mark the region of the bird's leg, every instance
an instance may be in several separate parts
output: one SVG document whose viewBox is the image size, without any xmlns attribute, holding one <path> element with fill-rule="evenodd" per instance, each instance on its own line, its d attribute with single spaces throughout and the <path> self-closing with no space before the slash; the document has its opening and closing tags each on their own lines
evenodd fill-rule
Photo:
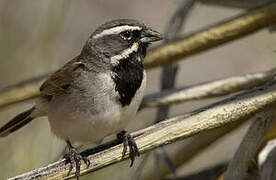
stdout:
<svg viewBox="0 0 276 180">
<path fill-rule="evenodd" d="M 76 170 L 75 175 L 77 179 L 78 180 L 79 180 L 80 172 L 81 160 L 83 160 L 87 166 L 87 168 L 89 167 L 90 163 L 89 159 L 86 158 L 88 157 L 81 156 L 72 145 L 70 141 L 68 140 L 66 141 L 69 151 L 67 154 L 65 154 L 64 158 L 66 159 L 66 163 L 70 163 L 70 170 L 69 168 L 68 175 L 69 175 L 72 170 L 75 164 L 75 166 Z"/>
<path fill-rule="evenodd" d="M 135 156 L 140 156 L 139 150 L 136 143 L 134 139 L 131 135 L 127 133 L 128 132 L 124 130 L 122 131 L 121 132 L 117 134 L 117 139 L 121 141 L 123 144 L 123 148 L 122 157 L 124 157 L 127 150 L 127 147 L 129 147 L 130 153 L 129 153 L 131 161 L 130 167 L 132 167 L 133 163 L 135 159 Z"/>
</svg>

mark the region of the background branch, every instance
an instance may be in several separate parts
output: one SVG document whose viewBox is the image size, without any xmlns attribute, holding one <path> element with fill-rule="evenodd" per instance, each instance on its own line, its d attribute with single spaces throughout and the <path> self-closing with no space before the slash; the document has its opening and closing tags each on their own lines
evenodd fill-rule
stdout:
<svg viewBox="0 0 276 180">
<path fill-rule="evenodd" d="M 255 156 L 262 144 L 266 134 L 270 127 L 274 118 L 275 118 L 275 115 L 273 111 L 275 109 L 268 109 L 256 115 L 252 122 L 251 126 L 249 127 L 248 131 L 245 136 L 240 145 L 233 158 L 230 162 L 228 166 L 227 170 L 224 176 L 224 180 L 243 180 L 247 175 L 247 171 L 251 161 L 253 160 Z"/>
<path fill-rule="evenodd" d="M 186 37 L 170 43 L 163 46 L 158 47 L 149 53 L 145 60 L 145 68 L 151 68 L 168 64 L 198 53 L 208 49 L 213 48 L 225 43 L 245 36 L 255 32 L 265 27 L 268 27 L 276 22 L 276 2 L 271 3 L 263 7 L 243 14 L 217 24 L 198 32 L 192 34 Z"/>
<path fill-rule="evenodd" d="M 144 129 L 140 131 L 141 135 L 135 138 L 141 154 L 165 145 L 181 140 L 212 129 L 224 126 L 232 122 L 240 121 L 246 119 L 276 103 L 276 82 L 274 81 L 264 86 L 232 97 L 193 112 L 191 116 L 181 116 L 175 117 Z M 88 169 L 83 163 L 81 169 L 81 174 L 85 174 L 105 167 L 118 162 L 122 161 L 122 144 L 121 144 L 108 149 L 92 155 L 88 157 L 91 161 L 91 165 Z M 41 178 L 46 177 L 50 179 L 62 179 L 72 177 L 74 176 L 73 172 L 67 177 L 69 165 L 65 165 L 64 160 L 59 161 L 46 167 L 35 170 L 31 172 L 11 179 L 21 178 L 28 179 L 36 177 L 40 177 Z M 126 157 L 128 157 L 128 152 Z"/>
<path fill-rule="evenodd" d="M 256 73 L 251 73 L 241 76 L 232 77 L 220 80 L 204 83 L 185 88 L 171 89 L 163 91 L 159 93 L 155 93 L 151 94 L 145 96 L 141 105 L 141 108 L 148 107 L 153 107 L 181 103 L 192 100 L 205 99 L 205 98 L 218 97 L 229 94 L 244 90 L 253 88 L 262 85 L 267 82 L 273 79 L 276 74 L 276 67 L 274 69 L 267 71 Z"/>
</svg>

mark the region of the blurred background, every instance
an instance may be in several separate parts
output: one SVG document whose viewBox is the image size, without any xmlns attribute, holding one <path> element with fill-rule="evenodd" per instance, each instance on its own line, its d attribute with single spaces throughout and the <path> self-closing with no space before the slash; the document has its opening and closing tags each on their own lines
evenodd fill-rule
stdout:
<svg viewBox="0 0 276 180">
<path fill-rule="evenodd" d="M 0 0 L 0 89 L 22 81 L 57 69 L 70 59 L 77 56 L 88 37 L 98 26 L 108 20 L 120 18 L 131 18 L 138 19 L 158 30 L 163 32 L 172 14 L 182 1 L 176 0 L 141 0 L 137 1 L 123 0 L 110 1 L 96 0 L 91 1 L 85 0 L 80 1 L 66 0 L 50 0 L 46 1 L 40 0 L 11 1 L 6 0 Z M 177 79 L 177 87 L 186 86 L 206 81 L 219 79 L 247 73 L 267 70 L 275 66 L 276 53 L 272 52 L 276 49 L 276 34 L 271 34 L 265 29 L 254 34 L 200 54 L 188 58 L 180 63 L 180 67 Z M 33 122 L 21 130 L 4 139 L 0 139 L 0 179 L 5 179 L 38 168 L 56 160 L 64 146 L 63 142 L 52 135 L 46 117 Z M 229 160 L 235 151 L 248 126 L 246 123 L 245 125 L 217 141 L 182 167 L 177 170 L 178 175 L 189 174 L 200 170 L 211 165 Z M 202 28 L 208 25 L 240 13 L 241 9 L 197 3 L 189 15 L 184 29 L 183 34 Z M 131 179 L 142 158 L 138 158 L 133 168 L 129 168 L 129 161 L 125 161 L 80 178 L 82 179 L 112 179 Z M 128 130 L 133 131 L 151 125 L 155 118 L 156 109 L 145 109 L 138 114 L 136 118 L 129 126 Z M 29 101 L 0 110 L 0 127 L 18 113 L 32 106 L 34 101 Z M 179 115 L 218 100 L 218 99 L 185 103 L 171 108 L 170 116 Z M 148 70 L 148 84 L 146 93 L 155 92 L 159 90 L 161 68 Z M 154 156 L 152 155 L 143 172 L 142 177 L 151 169 L 155 167 Z M 166 146 L 167 151 L 171 152 L 180 144 L 187 140 Z"/>
</svg>

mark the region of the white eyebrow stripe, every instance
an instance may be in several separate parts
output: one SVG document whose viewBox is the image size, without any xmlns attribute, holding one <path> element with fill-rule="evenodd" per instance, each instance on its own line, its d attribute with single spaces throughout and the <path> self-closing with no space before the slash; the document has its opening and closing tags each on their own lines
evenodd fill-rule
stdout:
<svg viewBox="0 0 276 180">
<path fill-rule="evenodd" d="M 136 30 L 141 30 L 142 28 L 138 26 L 134 26 L 125 25 L 121 26 L 114 27 L 110 29 L 103 30 L 103 31 L 93 36 L 93 39 L 96 39 L 106 35 L 117 34 L 118 34 L 124 31 L 129 30 L 131 31 Z"/>
<path fill-rule="evenodd" d="M 139 46 L 139 42 L 138 44 L 137 42 L 133 44 L 130 48 L 124 50 L 124 52 L 123 50 L 121 54 L 117 55 L 111 57 L 111 64 L 116 65 L 119 63 L 119 60 L 128 58 L 133 52 L 137 52 Z"/>
</svg>

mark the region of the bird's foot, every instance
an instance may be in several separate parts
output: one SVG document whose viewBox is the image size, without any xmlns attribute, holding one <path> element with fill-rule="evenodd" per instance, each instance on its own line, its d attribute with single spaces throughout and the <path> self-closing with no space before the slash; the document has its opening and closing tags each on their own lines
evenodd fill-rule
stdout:
<svg viewBox="0 0 276 180">
<path fill-rule="evenodd" d="M 67 175 L 69 175 L 71 172 L 74 166 L 75 166 L 76 170 L 75 173 L 75 177 L 76 175 L 77 180 L 79 180 L 80 175 L 80 171 L 81 161 L 82 159 L 87 166 L 87 169 L 90 165 L 90 162 L 88 158 L 84 156 L 81 156 L 71 144 L 68 140 L 67 145 L 68 143 L 69 152 L 67 154 L 66 153 L 64 157 L 66 160 L 66 164 L 69 163 L 70 163 L 70 167 Z"/>
<path fill-rule="evenodd" d="M 127 133 L 128 132 L 124 130 L 122 131 L 121 132 L 117 134 L 117 139 L 119 139 L 123 144 L 123 148 L 122 157 L 124 157 L 126 153 L 127 149 L 127 147 L 129 147 L 130 153 L 129 153 L 131 161 L 130 167 L 132 167 L 133 163 L 135 159 L 135 156 L 140 156 L 139 150 L 136 143 L 134 139 L 131 135 Z"/>
</svg>

